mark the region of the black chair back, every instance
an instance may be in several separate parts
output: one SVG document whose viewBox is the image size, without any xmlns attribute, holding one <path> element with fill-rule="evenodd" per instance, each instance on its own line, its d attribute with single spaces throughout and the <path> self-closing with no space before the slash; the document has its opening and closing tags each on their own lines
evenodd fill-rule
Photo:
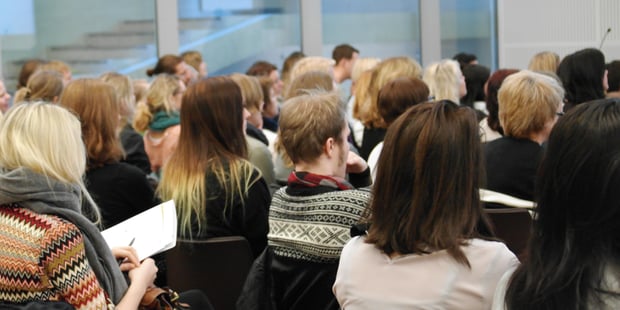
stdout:
<svg viewBox="0 0 620 310">
<path fill-rule="evenodd" d="M 180 292 L 192 289 L 200 289 L 206 294 L 216 310 L 235 309 L 236 301 L 240 293 L 254 258 L 247 240 L 240 236 L 231 236 L 229 237 L 218 237 L 205 240 L 177 240 L 177 246 L 166 253 L 167 277 L 169 287 Z"/>
</svg>

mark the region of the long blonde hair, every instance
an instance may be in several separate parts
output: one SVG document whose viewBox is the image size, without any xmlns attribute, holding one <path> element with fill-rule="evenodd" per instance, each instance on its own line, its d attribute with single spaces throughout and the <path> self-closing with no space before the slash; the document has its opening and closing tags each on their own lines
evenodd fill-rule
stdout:
<svg viewBox="0 0 620 310">
<path fill-rule="evenodd" d="M 100 215 L 99 210 L 86 189 L 82 177 L 86 168 L 86 152 L 81 135 L 81 123 L 73 114 L 64 108 L 43 102 L 22 104 L 12 108 L 4 117 L 0 118 L 0 167 L 10 170 L 24 167 L 44 176 L 68 184 L 77 184 L 82 192 L 82 199 L 86 199 L 89 203 L 83 205 L 92 208 L 86 212 L 95 217 L 95 222 L 99 223 Z"/>
<path fill-rule="evenodd" d="M 205 181 L 205 173 L 214 175 L 225 196 L 224 212 L 229 212 L 234 203 L 239 200 L 243 203 L 251 186 L 260 179 L 260 172 L 253 179 L 252 175 L 255 170 L 252 164 L 247 161 L 247 147 L 243 127 L 243 106 L 240 88 L 231 78 L 222 76 L 204 79 L 192 84 L 184 94 L 181 109 L 181 132 L 177 147 L 163 170 L 162 178 L 157 191 L 162 200 L 174 200 L 177 207 L 180 234 L 184 237 L 192 238 L 192 225 L 196 223 L 199 236 L 206 230 L 206 210 L 209 206 L 208 195 L 217 195 L 215 189 L 208 187 Z"/>
</svg>

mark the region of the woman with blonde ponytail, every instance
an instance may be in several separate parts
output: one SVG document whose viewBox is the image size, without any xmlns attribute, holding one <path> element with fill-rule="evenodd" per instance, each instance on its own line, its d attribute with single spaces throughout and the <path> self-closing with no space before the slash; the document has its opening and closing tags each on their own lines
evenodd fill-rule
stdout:
<svg viewBox="0 0 620 310">
<path fill-rule="evenodd" d="M 181 97 L 185 89 L 185 84 L 175 76 L 166 74 L 159 74 L 152 83 L 149 88 L 147 95 L 146 104 L 141 104 L 137 106 L 133 122 L 134 129 L 140 132 L 144 132 L 144 146 L 150 162 L 152 172 L 159 174 L 162 167 L 167 161 L 176 147 L 180 132 L 180 127 L 179 110 L 181 102 Z"/>
<path fill-rule="evenodd" d="M 227 77 L 213 77 L 193 83 L 184 95 L 181 110 L 181 132 L 177 147 L 164 169 L 158 190 L 159 196 L 164 200 L 173 199 L 176 203 L 179 222 L 179 233 L 182 238 L 193 239 L 206 239 L 211 237 L 241 235 L 248 240 L 255 256 L 261 253 L 267 243 L 268 223 L 268 207 L 270 203 L 270 194 L 266 183 L 259 172 L 247 159 L 247 147 L 244 135 L 247 117 L 251 114 L 243 107 L 241 91 L 234 81 Z"/>
</svg>

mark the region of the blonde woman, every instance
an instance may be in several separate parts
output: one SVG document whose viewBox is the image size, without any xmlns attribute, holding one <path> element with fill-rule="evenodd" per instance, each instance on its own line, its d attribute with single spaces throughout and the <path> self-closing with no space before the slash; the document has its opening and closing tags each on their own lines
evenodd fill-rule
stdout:
<svg viewBox="0 0 620 310">
<path fill-rule="evenodd" d="M 90 220 L 97 218 L 98 210 L 86 190 L 82 179 L 86 166 L 86 152 L 83 144 L 80 121 L 70 112 L 59 106 L 41 103 L 19 105 L 7 113 L 0 125 L 0 226 L 0 241 L 4 246 L 0 250 L 0 277 L 3 284 L 0 291 L 4 303 L 25 303 L 35 301 L 64 301 L 79 309 L 107 309 L 116 305 L 116 309 L 136 309 L 147 288 L 153 284 L 157 270 L 152 259 L 148 258 L 139 262 L 133 249 L 128 247 L 109 249 L 98 229 Z M 128 287 L 121 271 L 128 271 L 131 283 Z M 119 268 L 117 259 L 127 259 Z"/>
<path fill-rule="evenodd" d="M 251 76 L 236 73 L 229 76 L 240 88 L 245 109 L 249 112 L 245 131 L 248 148 L 248 160 L 260 170 L 267 184 L 272 184 L 275 180 L 273 158 L 269 146 L 273 146 L 275 135 L 268 135 L 262 130 L 263 124 L 262 112 L 264 104 L 263 92 L 258 78 Z"/>
<path fill-rule="evenodd" d="M 428 86 L 430 90 L 430 96 L 434 98 L 434 100 L 449 100 L 457 104 L 459 103 L 461 98 L 467 94 L 467 90 L 464 77 L 457 61 L 448 59 L 430 65 L 424 70 L 423 80 Z"/>
<path fill-rule="evenodd" d="M 558 54 L 553 52 L 548 51 L 544 51 L 534 55 L 529 62 L 528 69 L 532 71 L 541 72 L 549 72 L 555 74 L 557 70 L 558 66 L 560 62 L 560 58 Z"/>
<path fill-rule="evenodd" d="M 181 105 L 181 99 L 186 86 L 176 76 L 165 74 L 159 74 L 152 83 L 149 88 L 145 105 L 138 105 L 136 113 L 133 122 L 134 128 L 140 132 L 144 132 L 144 142 L 145 150 L 149 158 L 152 172 L 158 174 L 169 158 L 176 147 L 181 130 L 180 126 L 179 109 Z"/>
<path fill-rule="evenodd" d="M 259 171 L 247 160 L 247 146 L 244 134 L 245 121 L 250 114 L 243 106 L 241 90 L 230 77 L 212 77 L 197 82 L 190 86 L 183 98 L 183 104 L 181 108 L 181 132 L 177 148 L 164 169 L 158 189 L 159 196 L 164 200 L 173 199 L 177 206 L 180 237 L 190 239 L 205 239 L 218 236 L 244 236 L 249 242 L 255 256 L 261 253 L 267 244 L 268 222 L 269 190 Z"/>
<path fill-rule="evenodd" d="M 120 134 L 120 139 L 125 153 L 125 157 L 122 161 L 135 166 L 147 174 L 151 172 L 149 159 L 145 151 L 143 139 L 135 130 L 131 124 L 135 111 L 135 98 L 132 80 L 128 76 L 113 72 L 109 72 L 102 75 L 100 79 L 112 86 L 116 92 L 120 106 L 120 120 L 119 124 Z"/>
<path fill-rule="evenodd" d="M 367 160 L 370 153 L 379 142 L 383 141 L 387 126 L 380 114 L 378 108 L 378 98 L 381 88 L 390 81 L 400 77 L 404 77 L 419 78 L 422 70 L 420 65 L 414 60 L 408 57 L 393 57 L 380 62 L 373 70 L 370 79 L 368 98 L 367 108 L 365 117 L 362 121 L 365 127 L 361 145 L 359 149 L 361 157 Z"/>
<path fill-rule="evenodd" d="M 372 70 L 381 60 L 378 58 L 360 58 L 354 63 L 351 75 L 351 90 L 350 97 L 346 105 L 346 109 L 349 125 L 351 129 L 351 134 L 354 140 L 355 145 L 358 149 L 361 145 L 364 126 L 361 120 L 363 102 L 367 99 L 368 89 L 371 73 L 365 73 Z M 358 96 L 362 100 L 357 100 Z M 363 74 L 367 77 L 362 78 Z"/>
</svg>

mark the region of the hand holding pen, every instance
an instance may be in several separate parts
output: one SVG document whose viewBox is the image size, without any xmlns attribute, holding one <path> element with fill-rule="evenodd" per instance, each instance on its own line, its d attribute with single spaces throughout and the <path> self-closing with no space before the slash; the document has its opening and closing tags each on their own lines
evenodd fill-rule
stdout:
<svg viewBox="0 0 620 310">
<path fill-rule="evenodd" d="M 141 265 L 139 259 L 138 261 L 138 256 L 136 250 L 132 246 L 136 238 L 133 238 L 128 246 L 116 247 L 111 249 L 114 256 L 119 264 L 121 271 L 128 271 Z"/>
</svg>

